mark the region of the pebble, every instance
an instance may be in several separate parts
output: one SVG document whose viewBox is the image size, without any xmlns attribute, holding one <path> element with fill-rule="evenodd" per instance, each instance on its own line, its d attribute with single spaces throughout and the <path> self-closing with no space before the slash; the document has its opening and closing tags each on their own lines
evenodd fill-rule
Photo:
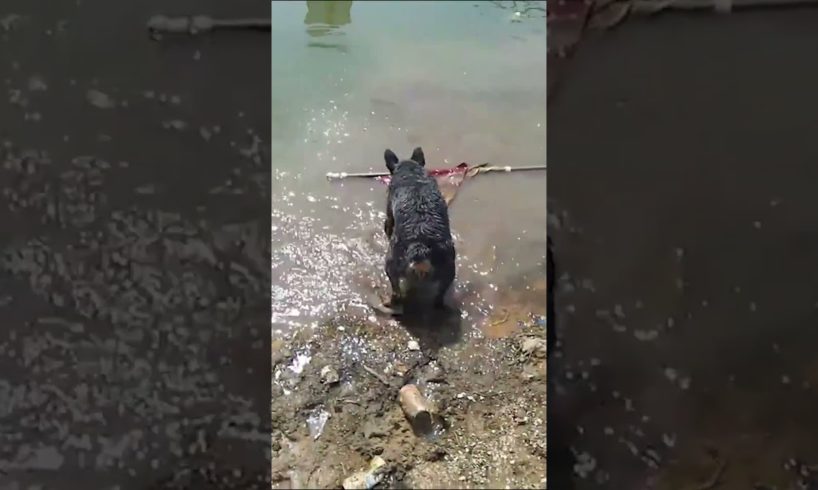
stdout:
<svg viewBox="0 0 818 490">
<path fill-rule="evenodd" d="M 320 373 L 321 379 L 324 384 L 334 384 L 339 382 L 340 378 L 338 372 L 330 366 L 326 366 L 321 369 Z"/>
<path fill-rule="evenodd" d="M 419 351 L 420 349 L 419 343 L 414 340 L 412 340 L 408 342 L 407 347 L 410 351 Z"/>
<path fill-rule="evenodd" d="M 525 354 L 529 354 L 535 356 L 540 356 L 545 357 L 547 349 L 546 340 L 541 338 L 533 337 L 526 337 L 521 344 L 521 349 Z"/>
</svg>

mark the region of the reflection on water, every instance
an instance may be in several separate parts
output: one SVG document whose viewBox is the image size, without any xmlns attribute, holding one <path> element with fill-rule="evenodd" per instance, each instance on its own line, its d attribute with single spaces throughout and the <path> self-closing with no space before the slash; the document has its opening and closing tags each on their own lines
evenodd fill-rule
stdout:
<svg viewBox="0 0 818 490">
<path fill-rule="evenodd" d="M 334 32 L 341 34 L 343 32 L 335 28 L 346 25 L 351 22 L 351 9 L 353 2 L 352 0 L 323 1 L 319 0 L 306 0 L 307 12 L 303 22 L 308 26 L 307 31 L 311 36 L 321 37 Z"/>
<path fill-rule="evenodd" d="M 303 21 L 307 26 L 307 33 L 315 38 L 308 43 L 309 47 L 328 48 L 336 49 L 345 52 L 345 47 L 337 40 L 345 34 L 339 27 L 346 25 L 351 23 L 351 16 L 352 0 L 327 1 L 317 0 L 307 0 L 307 12 Z"/>
<path fill-rule="evenodd" d="M 535 9 L 524 14 L 508 7 L 514 2 L 394 2 L 310 1 L 306 2 L 273 2 L 273 136 L 273 329 L 315 324 L 341 311 L 375 319 L 365 305 L 367 299 L 387 291 L 383 265 L 386 243 L 382 232 L 386 187 L 374 181 L 360 180 L 331 183 L 325 179 L 326 172 L 383 170 L 383 150 L 388 147 L 403 155 L 416 146 L 424 146 L 429 167 L 452 167 L 462 162 L 525 166 L 545 163 L 545 22 Z M 537 314 L 545 303 L 538 282 L 544 281 L 545 223 L 545 174 L 486 174 L 464 184 L 450 212 L 460 259 L 456 294 L 468 325 L 485 324 L 488 316 L 512 302 Z M 491 330 L 500 334 L 506 327 L 494 325 Z M 515 2 L 544 7 L 545 2 Z M 506 325 L 516 325 L 517 314 Z"/>
</svg>

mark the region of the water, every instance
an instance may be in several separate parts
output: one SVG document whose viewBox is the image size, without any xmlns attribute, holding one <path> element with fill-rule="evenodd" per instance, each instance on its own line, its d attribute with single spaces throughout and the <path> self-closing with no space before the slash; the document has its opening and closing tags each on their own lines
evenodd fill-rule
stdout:
<svg viewBox="0 0 818 490">
<path fill-rule="evenodd" d="M 383 153 L 386 147 L 407 158 L 414 146 L 423 146 L 429 168 L 450 167 L 462 162 L 520 166 L 545 164 L 546 50 L 545 2 L 308 2 L 272 2 L 273 90 L 272 94 L 273 236 L 273 330 L 278 332 L 321 322 L 345 311 L 371 315 L 364 304 L 370 296 L 388 293 L 383 266 L 386 244 L 383 234 L 385 186 L 370 179 L 332 183 L 325 179 L 326 172 L 384 170 Z M 472 325 L 483 325 L 493 309 L 536 310 L 544 305 L 546 202 L 544 173 L 485 174 L 463 184 L 450 212 L 459 255 L 456 297 Z"/>
</svg>

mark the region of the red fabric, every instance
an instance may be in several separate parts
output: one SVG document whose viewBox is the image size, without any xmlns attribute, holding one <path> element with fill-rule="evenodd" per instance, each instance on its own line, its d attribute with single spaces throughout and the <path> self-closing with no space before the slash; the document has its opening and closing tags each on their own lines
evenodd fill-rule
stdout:
<svg viewBox="0 0 818 490">
<path fill-rule="evenodd" d="M 438 179 L 438 181 L 459 174 L 465 174 L 469 169 L 469 165 L 464 162 L 455 167 L 444 169 L 435 169 L 429 170 L 428 174 Z M 380 177 L 377 177 L 377 180 L 385 184 L 389 184 L 392 176 L 384 176 Z"/>
</svg>

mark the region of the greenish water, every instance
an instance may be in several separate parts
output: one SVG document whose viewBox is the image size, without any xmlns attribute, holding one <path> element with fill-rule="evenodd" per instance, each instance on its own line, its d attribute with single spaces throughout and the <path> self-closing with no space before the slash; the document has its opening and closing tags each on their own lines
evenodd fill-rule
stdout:
<svg viewBox="0 0 818 490">
<path fill-rule="evenodd" d="M 329 183 L 324 177 L 327 172 L 382 170 L 382 153 L 387 147 L 406 157 L 414 146 L 423 146 L 429 167 L 450 167 L 460 162 L 524 165 L 545 164 L 546 100 L 546 41 L 545 2 L 292 2 L 272 2 L 273 104 L 272 110 L 273 218 L 273 322 L 278 329 L 321 320 L 345 307 L 361 306 L 365 297 L 386 287 L 381 273 L 385 244 L 381 233 L 385 190 L 381 184 L 369 181 Z M 497 293 L 544 276 L 546 204 L 544 174 L 484 175 L 465 184 L 451 210 L 460 253 L 458 293 L 477 324 L 497 303 Z"/>
</svg>

